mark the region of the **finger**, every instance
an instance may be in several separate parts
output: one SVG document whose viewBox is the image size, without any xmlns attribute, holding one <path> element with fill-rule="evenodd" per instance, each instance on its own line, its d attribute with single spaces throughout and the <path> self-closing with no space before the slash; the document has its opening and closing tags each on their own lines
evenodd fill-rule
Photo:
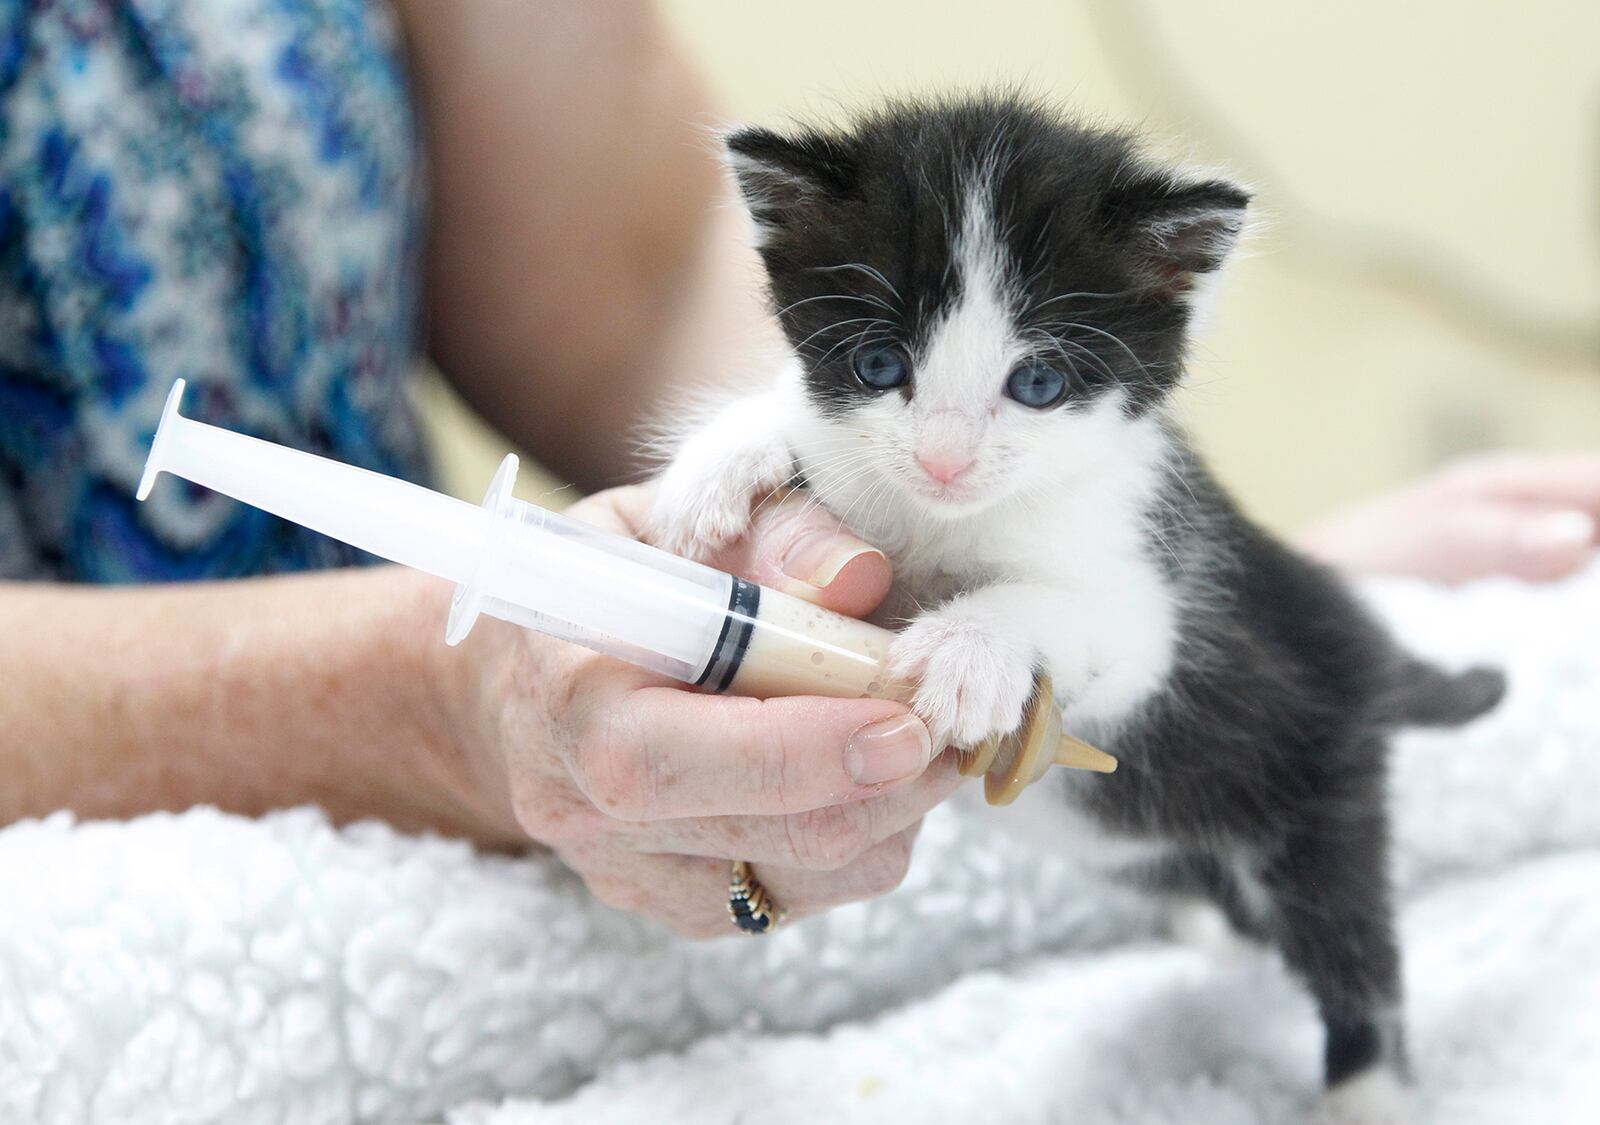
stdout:
<svg viewBox="0 0 1600 1125">
<path fill-rule="evenodd" d="M 641 537 L 643 527 L 655 494 L 656 484 L 652 483 L 612 488 L 586 497 L 567 508 L 564 514 L 595 527 L 637 539 Z"/>
<path fill-rule="evenodd" d="M 591 895 L 609 907 L 663 924 L 686 937 L 704 939 L 736 933 L 728 908 L 731 861 L 665 854 L 638 854 L 621 848 L 561 852 L 561 859 L 582 878 Z"/>
<path fill-rule="evenodd" d="M 1436 513 L 1437 529 L 1424 545 L 1429 557 L 1422 560 L 1433 574 L 1447 582 L 1463 582 L 1502 574 L 1531 581 L 1551 580 L 1574 572 L 1592 554 L 1596 522 L 1584 512 L 1528 509 L 1513 504 L 1461 503 Z"/>
<path fill-rule="evenodd" d="M 806 491 L 794 490 L 767 498 L 755 511 L 750 532 L 738 543 L 719 554 L 711 563 L 742 577 L 858 618 L 872 611 L 887 594 L 891 583 L 890 567 L 883 553 L 851 534 Z"/>
<path fill-rule="evenodd" d="M 658 821 L 636 825 L 635 845 L 645 850 L 711 857 L 736 855 L 751 862 L 822 871 L 842 869 L 882 842 L 916 823 L 955 792 L 962 780 L 951 754 L 945 754 L 935 761 L 921 777 L 875 797 L 784 816 L 729 816 Z"/>
<path fill-rule="evenodd" d="M 1574 573 L 1594 555 L 1597 541 L 1597 518 L 1584 511 L 1568 510 L 1529 511 L 1518 511 L 1506 573 L 1532 581 L 1549 581 Z"/>
<path fill-rule="evenodd" d="M 844 530 L 840 522 L 804 491 L 792 490 L 762 502 L 754 513 L 751 530 L 741 541 L 708 560 L 713 566 L 847 615 L 861 617 L 875 609 L 891 587 L 890 567 L 883 553 Z M 641 536 L 655 492 L 654 484 L 614 488 L 587 498 L 569 508 L 567 514 L 586 523 L 637 538 Z"/>
<path fill-rule="evenodd" d="M 922 774 L 934 756 L 928 729 L 899 703 L 874 699 L 851 700 L 793 697 L 764 700 L 702 695 L 662 686 L 644 686 L 590 708 L 585 735 L 576 740 L 571 770 L 582 791 L 603 811 L 616 819 L 640 821 L 716 815 L 781 815 L 856 800 Z"/>
<path fill-rule="evenodd" d="M 732 861 L 674 855 L 589 852 L 562 856 L 579 874 L 595 897 L 616 909 L 655 920 L 689 938 L 706 939 L 739 934 L 728 911 Z M 819 872 L 755 865 L 751 872 L 767 891 L 774 907 L 784 912 L 785 921 L 795 921 L 833 907 L 882 895 L 898 887 L 908 870 L 919 825 L 912 825 L 836 871 Z"/>
<path fill-rule="evenodd" d="M 918 821 L 873 847 L 844 867 L 829 871 L 806 870 L 767 864 L 754 864 L 753 871 L 776 905 L 787 912 L 791 919 L 813 915 L 835 907 L 880 896 L 898 888 L 909 869 L 915 841 L 922 824 Z"/>
<path fill-rule="evenodd" d="M 1534 454 L 1504 454 L 1472 459 L 1446 469 L 1441 480 L 1452 494 L 1477 496 L 1526 504 L 1543 509 L 1573 509 L 1600 517 L 1600 453 L 1575 451 L 1562 453 Z"/>
</svg>

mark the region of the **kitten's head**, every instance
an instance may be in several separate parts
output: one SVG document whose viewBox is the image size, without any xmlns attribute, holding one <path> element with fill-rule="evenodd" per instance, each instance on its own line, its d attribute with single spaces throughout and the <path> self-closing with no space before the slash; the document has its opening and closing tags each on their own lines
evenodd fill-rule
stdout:
<svg viewBox="0 0 1600 1125">
<path fill-rule="evenodd" d="M 898 104 L 838 131 L 742 129 L 726 137 L 731 164 L 757 228 L 775 307 L 805 372 L 808 396 L 831 441 L 826 459 L 893 482 L 883 485 L 923 511 L 944 517 L 974 511 L 1022 491 L 1059 485 L 1112 452 L 1134 424 L 1173 389 L 1179 377 L 1193 296 L 1204 277 L 1220 267 L 1241 229 L 1248 193 L 1224 180 L 1188 177 L 1145 161 L 1129 134 L 1097 131 L 1011 98 L 989 98 L 937 105 Z"/>
</svg>

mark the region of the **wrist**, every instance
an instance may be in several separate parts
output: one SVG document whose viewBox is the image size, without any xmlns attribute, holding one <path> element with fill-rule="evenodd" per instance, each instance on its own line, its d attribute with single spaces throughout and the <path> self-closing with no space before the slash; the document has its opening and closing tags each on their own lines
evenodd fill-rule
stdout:
<svg viewBox="0 0 1600 1125">
<path fill-rule="evenodd" d="M 418 757 L 415 765 L 425 789 L 438 795 L 440 807 L 432 813 L 440 827 L 497 847 L 526 843 L 512 812 L 506 766 L 485 674 L 486 638 L 501 623 L 483 619 L 466 642 L 452 648 L 444 642 L 450 590 L 434 577 L 396 569 L 394 668 L 399 704 L 404 707 Z"/>
</svg>

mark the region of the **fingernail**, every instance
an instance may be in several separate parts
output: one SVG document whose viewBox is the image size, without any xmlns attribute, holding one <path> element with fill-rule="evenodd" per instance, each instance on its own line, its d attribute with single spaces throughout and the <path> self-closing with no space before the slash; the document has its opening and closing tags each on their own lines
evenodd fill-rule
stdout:
<svg viewBox="0 0 1600 1125">
<path fill-rule="evenodd" d="M 856 559 L 870 554 L 882 557 L 882 553 L 849 535 L 819 529 L 805 534 L 791 544 L 780 562 L 780 567 L 787 576 L 817 588 L 825 588 L 833 582 L 848 564 Z"/>
<path fill-rule="evenodd" d="M 1595 523 L 1592 517 L 1582 511 L 1570 510 L 1547 513 L 1529 518 L 1518 526 L 1515 533 L 1517 546 L 1525 553 L 1532 554 L 1569 550 L 1589 545 L 1595 538 Z"/>
<path fill-rule="evenodd" d="M 863 785 L 878 784 L 916 776 L 925 770 L 932 756 L 931 740 L 927 728 L 916 716 L 909 714 L 863 726 L 852 733 L 848 740 L 845 755 L 845 769 L 857 783 Z"/>
</svg>

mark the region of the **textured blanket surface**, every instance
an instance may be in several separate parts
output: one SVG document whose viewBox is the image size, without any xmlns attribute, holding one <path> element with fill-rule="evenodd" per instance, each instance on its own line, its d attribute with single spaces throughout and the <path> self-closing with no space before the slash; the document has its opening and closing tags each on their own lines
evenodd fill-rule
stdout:
<svg viewBox="0 0 1600 1125">
<path fill-rule="evenodd" d="M 794 926 L 769 940 L 689 944 L 591 902 L 576 879 L 549 858 L 481 857 L 457 842 L 403 836 L 376 824 L 334 829 L 315 810 L 293 810 L 252 821 L 204 810 L 125 823 L 77 823 L 62 815 L 0 831 L 0 1121 L 448 1121 L 455 1125 L 629 1121 L 1006 1121 L 1275 1123 L 1299 1120 L 1314 1097 L 1321 1035 L 1310 1002 L 1272 954 L 1249 949 L 1220 957 L 1158 940 L 1154 906 L 947 808 L 930 817 L 908 882 L 893 895 Z M 1423 1120 L 1457 1123 L 1596 1121 L 1600 1095 L 1600 661 L 1600 569 L 1550 588 L 1491 582 L 1454 592 L 1399 582 L 1368 587 L 1369 596 L 1414 646 L 1455 665 L 1488 658 L 1509 668 L 1513 691 L 1497 714 L 1459 732 L 1406 734 L 1397 745 L 1393 790 L 1410 1027 Z"/>
</svg>

